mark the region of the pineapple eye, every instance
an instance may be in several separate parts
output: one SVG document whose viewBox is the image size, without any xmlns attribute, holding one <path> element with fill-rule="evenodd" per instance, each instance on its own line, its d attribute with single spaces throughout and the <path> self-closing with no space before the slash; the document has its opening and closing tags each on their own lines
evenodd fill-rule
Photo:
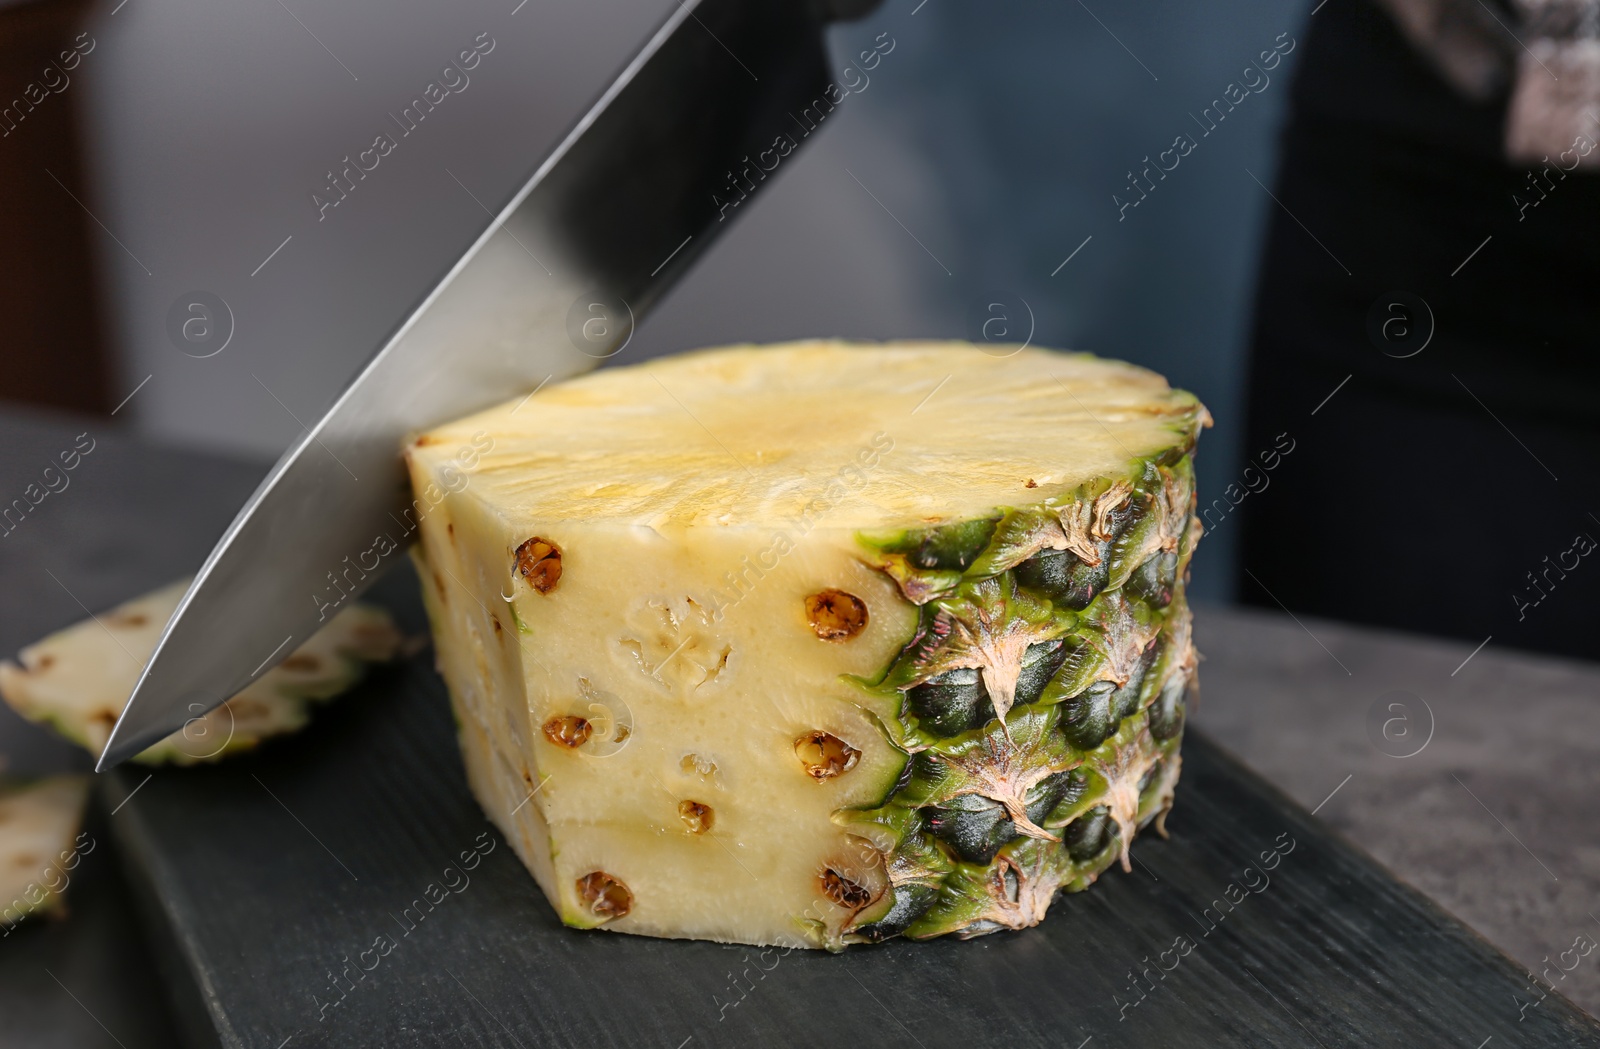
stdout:
<svg viewBox="0 0 1600 1049">
<path fill-rule="evenodd" d="M 819 877 L 819 886 L 824 895 L 837 904 L 856 911 L 871 901 L 873 895 L 866 887 L 840 874 L 832 868 L 826 868 Z"/>
<path fill-rule="evenodd" d="M 844 641 L 855 637 L 865 629 L 868 619 L 867 605 L 856 596 L 835 588 L 828 588 L 805 598 L 805 609 L 809 624 L 819 639 L 831 641 Z"/>
<path fill-rule="evenodd" d="M 711 829 L 714 819 L 714 812 L 710 806 L 691 800 L 684 800 L 679 803 L 678 810 L 680 818 L 692 834 L 699 835 Z"/>
<path fill-rule="evenodd" d="M 592 726 L 585 718 L 570 715 L 553 717 L 542 725 L 543 734 L 554 744 L 569 749 L 576 749 L 588 741 L 592 733 Z"/>
<path fill-rule="evenodd" d="M 562 575 L 562 556 L 559 548 L 548 540 L 535 536 L 520 544 L 515 551 L 515 567 L 538 593 L 546 594 L 555 589 Z"/>
<path fill-rule="evenodd" d="M 860 751 L 838 737 L 826 732 L 814 731 L 798 739 L 795 744 L 795 752 L 808 774 L 820 782 L 840 775 L 851 770 L 859 759 Z"/>
<path fill-rule="evenodd" d="M 683 756 L 680 762 L 680 767 L 683 772 L 697 774 L 705 779 L 716 775 L 718 768 L 715 762 L 696 754 L 690 753 Z"/>
<path fill-rule="evenodd" d="M 603 871 L 596 870 L 578 878 L 576 884 L 578 895 L 588 906 L 591 912 L 602 919 L 621 918 L 630 912 L 633 899 L 631 892 L 623 882 Z"/>
</svg>

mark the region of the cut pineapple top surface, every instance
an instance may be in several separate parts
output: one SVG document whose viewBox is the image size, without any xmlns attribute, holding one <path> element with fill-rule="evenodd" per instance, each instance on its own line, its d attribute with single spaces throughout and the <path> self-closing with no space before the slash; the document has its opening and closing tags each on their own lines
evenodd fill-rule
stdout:
<svg viewBox="0 0 1600 1049">
<path fill-rule="evenodd" d="M 1199 401 L 1152 372 L 1125 363 L 1040 349 L 912 342 L 872 345 L 814 341 L 770 346 L 735 346 L 608 370 L 556 385 L 439 428 L 420 439 L 410 454 L 421 462 L 458 468 L 475 496 L 504 514 L 611 521 L 632 526 L 763 525 L 825 507 L 829 527 L 859 528 L 908 519 L 932 524 L 987 515 L 998 506 L 1034 503 L 1096 477 L 1122 475 L 1133 462 L 1191 442 L 1194 432 L 1209 421 Z M 461 456 L 463 449 L 484 447 L 480 434 L 493 439 L 486 453 Z"/>
</svg>

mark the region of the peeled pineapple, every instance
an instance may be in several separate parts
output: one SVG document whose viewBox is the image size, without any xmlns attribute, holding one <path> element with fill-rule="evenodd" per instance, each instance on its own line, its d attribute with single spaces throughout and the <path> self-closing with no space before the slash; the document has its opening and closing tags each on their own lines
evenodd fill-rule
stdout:
<svg viewBox="0 0 1600 1049">
<path fill-rule="evenodd" d="M 96 755 L 100 754 L 165 626 L 189 585 L 182 580 L 46 637 L 19 653 L 20 664 L 0 661 L 0 696 L 24 718 L 46 724 Z M 335 697 L 359 681 L 369 663 L 393 659 L 403 640 L 386 611 L 369 606 L 353 605 L 334 616 L 317 634 L 231 699 L 209 712 L 197 709 L 185 727 L 131 759 L 140 763 L 186 765 L 216 760 L 258 744 L 263 738 L 297 731 L 308 722 L 311 703 Z"/>
<path fill-rule="evenodd" d="M 834 949 L 893 936 L 973 935 L 1037 924 L 1058 890 L 1082 890 L 1127 853 L 1136 830 L 1169 810 L 1179 769 L 1178 744 L 1196 663 L 1184 595 L 1189 557 L 1198 536 L 1190 455 L 1206 410 L 1147 370 L 1086 355 L 945 343 L 870 345 L 811 342 L 709 351 L 591 374 L 433 430 L 407 449 L 423 542 L 414 550 L 472 788 L 567 924 L 641 934 Z"/>
</svg>

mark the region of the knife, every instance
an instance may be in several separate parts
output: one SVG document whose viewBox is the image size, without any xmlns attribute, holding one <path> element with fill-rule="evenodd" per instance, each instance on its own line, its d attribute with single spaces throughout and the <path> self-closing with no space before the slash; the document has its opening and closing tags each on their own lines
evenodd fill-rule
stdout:
<svg viewBox="0 0 1600 1049">
<path fill-rule="evenodd" d="M 863 15 L 879 0 L 679 0 L 667 18 L 597 101 L 392 333 L 317 424 L 277 463 L 214 547 L 169 621 L 96 765 L 103 771 L 190 724 L 275 665 L 397 560 L 417 532 L 400 449 L 415 432 L 596 366 L 625 345 L 638 321 L 762 186 L 770 170 L 819 126 L 843 95 L 828 78 L 824 32 L 829 21 Z"/>
</svg>

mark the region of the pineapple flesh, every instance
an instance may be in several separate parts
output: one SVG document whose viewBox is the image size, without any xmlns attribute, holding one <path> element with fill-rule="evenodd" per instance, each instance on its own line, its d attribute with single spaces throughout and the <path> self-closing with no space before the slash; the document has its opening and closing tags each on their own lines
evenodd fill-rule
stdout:
<svg viewBox="0 0 1600 1049">
<path fill-rule="evenodd" d="M 1197 400 L 1144 369 L 1083 354 L 950 343 L 803 343 L 706 351 L 587 375 L 433 430 L 406 450 L 422 541 L 413 549 L 472 788 L 568 925 L 658 936 L 831 949 L 896 936 L 974 935 L 1037 924 L 1059 890 L 1082 890 L 1113 862 L 1126 867 L 1133 834 L 1172 806 L 1184 709 L 1196 668 L 1184 585 L 1198 534 L 1190 453 L 1208 416 Z"/>
<path fill-rule="evenodd" d="M 186 578 L 61 630 L 20 651 L 17 662 L 0 661 L 0 697 L 26 719 L 47 725 L 96 755 L 100 754 L 165 626 L 189 586 Z M 386 611 L 370 606 L 352 605 L 338 613 L 315 635 L 235 696 L 209 712 L 198 710 L 186 726 L 132 758 L 137 763 L 187 765 L 214 761 L 255 746 L 265 738 L 299 731 L 310 719 L 310 705 L 345 692 L 363 677 L 368 664 L 395 658 L 403 638 Z"/>
</svg>

